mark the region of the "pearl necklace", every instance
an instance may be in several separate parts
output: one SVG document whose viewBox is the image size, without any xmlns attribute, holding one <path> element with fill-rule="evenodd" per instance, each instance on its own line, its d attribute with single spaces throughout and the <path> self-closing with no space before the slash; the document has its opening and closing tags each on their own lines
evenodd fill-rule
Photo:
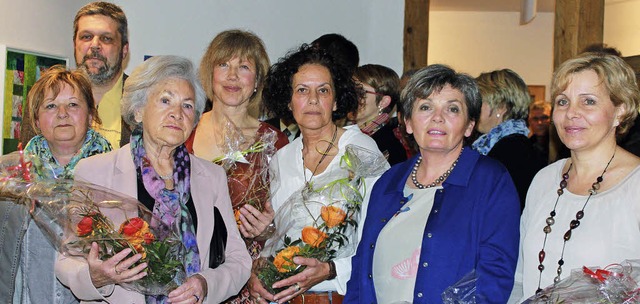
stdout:
<svg viewBox="0 0 640 304">
<path fill-rule="evenodd" d="M 596 177 L 596 182 L 594 182 L 589 190 L 589 194 L 581 210 L 579 210 L 576 214 L 575 220 L 570 221 L 569 228 L 563 236 L 564 240 L 560 258 L 558 261 L 557 275 L 554 279 L 554 284 L 559 283 L 562 272 L 562 267 L 565 263 L 563 258 L 567 241 L 571 240 L 572 231 L 580 226 L 580 221 L 584 216 L 584 211 L 591 197 L 596 194 L 600 187 L 600 183 L 604 180 L 603 177 L 614 157 L 616 152 L 615 149 L 613 154 L 600 176 Z M 536 294 L 542 291 L 540 284 L 541 284 L 542 273 L 545 268 L 543 264 L 546 256 L 545 248 L 547 239 L 550 232 L 552 231 L 551 226 L 555 223 L 556 209 L 560 196 L 564 193 L 564 189 L 567 187 L 569 176 L 569 172 L 571 169 L 573 164 L 571 163 L 567 171 L 563 173 L 561 182 L 557 191 L 558 196 L 549 217 L 545 220 L 547 225 L 542 229 L 545 234 L 543 246 L 538 255 L 539 264 L 538 269 L 540 273 L 538 287 L 536 291 Z"/>
<path fill-rule="evenodd" d="M 433 182 L 427 185 L 421 184 L 417 179 L 417 171 L 422 161 L 422 155 L 420 155 L 414 166 L 411 171 L 411 179 L 415 187 L 419 189 L 422 189 L 434 187 L 446 180 L 456 166 L 464 148 L 463 146 L 458 157 L 455 161 L 454 161 L 452 165 L 445 173 L 440 176 Z"/>
</svg>

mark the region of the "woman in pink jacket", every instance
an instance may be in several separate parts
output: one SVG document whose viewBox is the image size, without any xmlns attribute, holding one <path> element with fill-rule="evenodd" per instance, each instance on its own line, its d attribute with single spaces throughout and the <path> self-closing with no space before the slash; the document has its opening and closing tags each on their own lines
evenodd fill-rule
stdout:
<svg viewBox="0 0 640 304">
<path fill-rule="evenodd" d="M 218 303 L 237 293 L 250 276 L 251 261 L 236 226 L 230 202 L 224 170 L 218 166 L 189 154 L 185 148 L 184 143 L 197 123 L 204 108 L 205 96 L 189 60 L 175 56 L 155 56 L 136 68 L 125 84 L 122 103 L 123 118 L 134 128 L 129 144 L 116 151 L 83 160 L 76 167 L 75 177 L 135 197 L 164 222 L 184 221 L 187 212 L 193 220 L 192 224 L 180 225 L 182 240 L 186 248 L 185 267 L 187 278 L 183 284 L 165 296 L 147 296 L 124 289 L 119 284 L 137 280 L 145 276 L 145 263 L 134 266 L 141 257 L 140 253 L 127 258 L 129 248 L 103 261 L 98 258 L 98 246 L 94 244 L 87 258 L 60 257 L 56 265 L 56 273 L 61 282 L 70 288 L 76 296 L 84 302 L 131 303 Z"/>
</svg>

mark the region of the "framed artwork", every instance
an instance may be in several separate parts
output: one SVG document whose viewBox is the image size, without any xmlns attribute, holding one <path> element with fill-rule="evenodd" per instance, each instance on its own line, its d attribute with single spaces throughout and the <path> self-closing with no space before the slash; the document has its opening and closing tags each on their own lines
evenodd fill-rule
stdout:
<svg viewBox="0 0 640 304">
<path fill-rule="evenodd" d="M 51 55 L 39 52 L 27 51 L 0 45 L 0 78 L 2 97 L 2 114 L 0 117 L 0 124 L 2 127 L 2 139 L 0 142 L 0 148 L 3 155 L 17 150 L 22 120 L 27 100 L 27 95 L 32 86 L 40 77 L 41 73 L 51 66 L 58 64 L 68 66 L 68 59 L 61 56 Z"/>
<path fill-rule="evenodd" d="M 541 100 L 545 100 L 545 91 L 546 89 L 544 85 L 528 85 L 529 93 L 531 97 L 531 102 Z"/>
</svg>

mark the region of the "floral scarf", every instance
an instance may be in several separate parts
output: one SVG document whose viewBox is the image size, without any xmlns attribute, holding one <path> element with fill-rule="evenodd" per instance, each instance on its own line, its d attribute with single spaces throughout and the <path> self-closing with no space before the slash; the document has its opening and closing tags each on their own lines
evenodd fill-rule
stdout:
<svg viewBox="0 0 640 304">
<path fill-rule="evenodd" d="M 481 136 L 472 144 L 472 148 L 477 151 L 483 155 L 487 155 L 498 141 L 507 136 L 514 134 L 521 134 L 528 137 L 529 131 L 526 125 L 525 121 L 521 119 L 511 119 L 503 122 L 493 128 L 487 133 Z"/>
<path fill-rule="evenodd" d="M 154 198 L 155 202 L 152 213 L 168 227 L 179 227 L 183 243 L 186 249 L 184 264 L 187 276 L 190 276 L 200 271 L 200 261 L 196 238 L 195 229 L 188 211 L 186 204 L 190 196 L 190 157 L 184 144 L 176 148 L 174 155 L 174 164 L 173 177 L 175 186 L 173 190 L 165 189 L 165 183 L 151 165 L 144 149 L 142 129 L 137 127 L 132 133 L 131 140 L 131 149 L 134 163 L 146 189 L 150 196 Z M 146 296 L 146 303 L 166 303 L 168 298 L 164 296 Z M 157 232 L 161 238 L 166 237 L 169 232 L 165 232 L 164 237 L 162 232 Z"/>
<path fill-rule="evenodd" d="M 67 165 L 63 166 L 59 164 L 51 152 L 48 142 L 43 135 L 38 135 L 32 138 L 27 144 L 24 150 L 25 155 L 36 155 L 33 161 L 37 163 L 34 167 L 38 177 L 43 178 L 51 178 L 56 179 L 60 178 L 69 179 L 73 179 L 73 172 L 75 167 L 80 160 L 87 157 L 98 154 L 111 151 L 112 147 L 108 141 L 103 136 L 91 129 L 88 129 L 87 133 L 83 144 Z"/>
</svg>

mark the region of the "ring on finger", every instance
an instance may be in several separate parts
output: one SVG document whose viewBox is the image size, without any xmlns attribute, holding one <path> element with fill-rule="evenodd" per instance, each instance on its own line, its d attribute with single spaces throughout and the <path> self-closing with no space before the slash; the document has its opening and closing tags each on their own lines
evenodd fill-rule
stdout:
<svg viewBox="0 0 640 304">
<path fill-rule="evenodd" d="M 194 293 L 193 297 L 195 297 L 196 301 L 196 303 L 200 302 L 200 298 L 196 295 Z"/>
<path fill-rule="evenodd" d="M 117 265 L 114 266 L 114 270 L 116 274 L 116 275 L 120 275 L 121 273 L 122 272 L 118 272 L 117 267 Z"/>
<path fill-rule="evenodd" d="M 293 287 L 296 292 L 300 290 L 300 286 L 299 283 L 295 283 L 293 286 Z"/>
<path fill-rule="evenodd" d="M 253 298 L 255 298 L 255 301 L 260 301 L 262 299 L 261 295 L 259 295 Z"/>
</svg>

